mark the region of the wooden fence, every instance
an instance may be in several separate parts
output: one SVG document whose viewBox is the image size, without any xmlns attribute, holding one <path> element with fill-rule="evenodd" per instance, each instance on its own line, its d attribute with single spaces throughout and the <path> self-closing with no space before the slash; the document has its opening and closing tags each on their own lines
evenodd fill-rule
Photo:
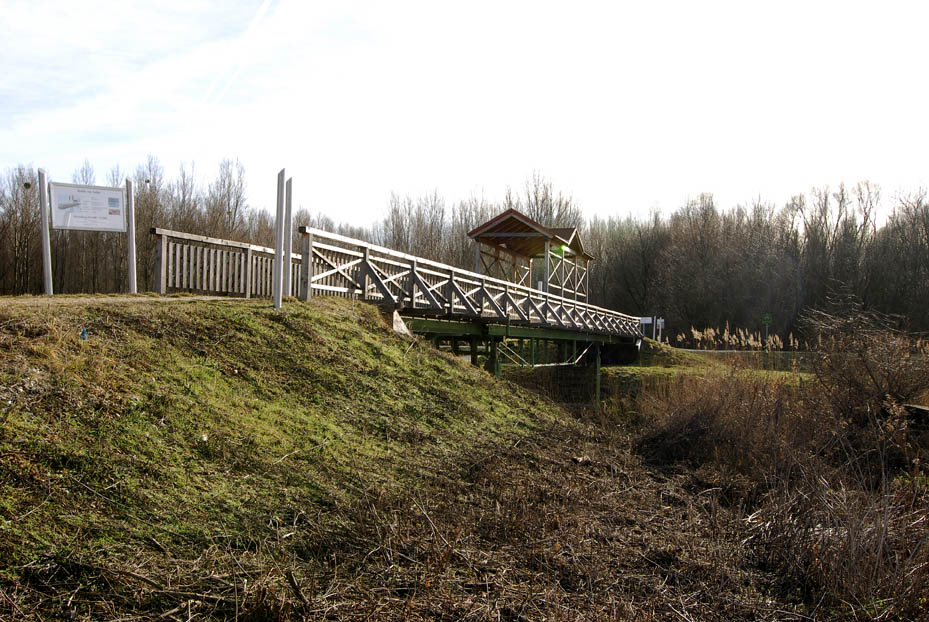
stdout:
<svg viewBox="0 0 929 622">
<path fill-rule="evenodd" d="M 150 232 L 159 240 L 156 246 L 156 291 L 161 294 L 172 292 L 184 292 L 252 297 L 268 297 L 272 296 L 274 249 L 251 244 L 214 238 L 153 227 Z M 291 290 L 284 295 L 296 295 L 302 268 L 302 256 L 295 253 L 291 255 Z"/>
<path fill-rule="evenodd" d="M 301 253 L 292 253 L 290 259 L 290 286 L 285 293 L 305 300 L 314 295 L 353 297 L 392 305 L 404 314 L 453 319 L 479 319 L 486 322 L 519 324 L 618 335 L 641 337 L 638 318 L 600 307 L 414 256 L 314 228 L 301 227 Z M 252 296 L 271 296 L 274 249 L 161 229 L 153 229 L 152 233 L 158 237 L 157 291 L 162 294 L 175 291 Z"/>
</svg>

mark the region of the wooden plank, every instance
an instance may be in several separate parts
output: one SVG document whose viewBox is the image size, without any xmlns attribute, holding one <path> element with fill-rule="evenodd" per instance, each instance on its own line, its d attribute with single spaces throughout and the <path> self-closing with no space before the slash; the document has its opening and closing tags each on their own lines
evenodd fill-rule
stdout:
<svg viewBox="0 0 929 622">
<path fill-rule="evenodd" d="M 227 251 L 220 249 L 217 252 L 219 261 L 218 262 L 218 281 L 217 290 L 221 293 L 227 293 L 226 280 L 227 272 L 226 268 L 227 260 Z"/>
<path fill-rule="evenodd" d="M 189 276 L 187 288 L 193 291 L 196 287 L 196 263 L 197 248 L 193 246 L 188 245 Z"/>
<path fill-rule="evenodd" d="M 186 244 L 186 250 L 185 257 L 187 264 L 187 278 L 186 289 L 190 290 L 194 289 L 194 271 L 196 248 Z"/>
<path fill-rule="evenodd" d="M 384 299 L 392 303 L 396 303 L 396 298 L 387 286 L 383 281 L 377 269 L 372 263 L 370 259 L 370 249 L 366 247 L 365 250 L 364 265 L 368 276 L 374 284 L 375 288 L 379 290 Z M 367 284 L 365 284 L 365 297 L 367 297 Z"/>
<path fill-rule="evenodd" d="M 444 311 L 444 304 L 439 301 L 435 296 L 427 283 L 423 280 L 418 271 L 411 274 L 413 278 L 423 297 L 428 301 L 431 308 L 441 311 Z"/>
<path fill-rule="evenodd" d="M 244 257 L 243 275 L 242 275 L 244 288 L 242 293 L 243 293 L 246 299 L 251 297 L 253 289 L 252 284 L 253 262 L 252 248 L 247 248 Z"/>
<path fill-rule="evenodd" d="M 313 295 L 313 233 L 304 233 L 300 241 L 302 245 L 302 251 L 303 271 L 300 275 L 300 300 L 309 300 Z"/>
<path fill-rule="evenodd" d="M 224 291 L 228 294 L 234 293 L 234 259 L 237 253 L 233 251 L 224 251 L 225 255 L 224 267 L 225 289 Z"/>
<path fill-rule="evenodd" d="M 164 296 L 167 292 L 167 284 L 168 266 L 170 259 L 168 255 L 168 236 L 160 235 L 156 243 L 157 248 L 156 265 L 156 293 Z"/>
<path fill-rule="evenodd" d="M 232 293 L 237 294 L 243 294 L 242 283 L 242 265 L 243 253 L 232 253 L 232 270 L 231 274 L 232 280 Z"/>
<path fill-rule="evenodd" d="M 198 262 L 197 277 L 198 278 L 197 285 L 197 289 L 201 291 L 206 288 L 206 259 L 205 255 L 206 248 L 201 246 L 197 247 L 197 258 Z"/>
<path fill-rule="evenodd" d="M 247 243 L 226 240 L 160 228 L 153 228 L 149 231 L 154 235 L 159 236 L 166 236 L 176 239 L 220 246 L 226 246 L 240 248 L 246 248 L 254 246 Z"/>
<path fill-rule="evenodd" d="M 223 271 L 224 277 L 224 291 L 227 293 L 231 293 L 234 291 L 233 278 L 234 257 L 238 254 L 232 251 L 224 251 L 224 261 L 223 265 L 224 267 Z"/>
<path fill-rule="evenodd" d="M 345 264 L 337 264 L 323 253 L 317 251 L 315 246 L 312 254 L 333 268 L 318 275 L 318 279 L 324 279 L 336 273 L 338 273 L 355 286 L 359 288 L 364 288 L 361 284 L 355 281 L 353 277 L 345 271 L 363 263 L 363 258 L 350 261 Z M 333 284 L 331 278 L 328 284 Z"/>
<path fill-rule="evenodd" d="M 181 278 L 181 288 L 186 289 L 188 288 L 190 268 L 189 267 L 189 246 L 185 244 L 180 246 L 181 254 L 181 267 L 182 271 Z"/>
<path fill-rule="evenodd" d="M 494 297 L 490 292 L 486 285 L 482 284 L 482 294 L 483 300 L 492 308 L 490 309 L 499 319 L 506 319 L 506 316 L 499 304 L 496 301 Z"/>
<path fill-rule="evenodd" d="M 521 320 L 525 321 L 529 320 L 528 314 L 524 311 L 512 296 L 508 290 L 505 295 Z"/>
<path fill-rule="evenodd" d="M 206 272 L 207 279 L 205 288 L 208 292 L 212 292 L 216 290 L 216 264 L 215 249 L 211 248 L 205 248 L 206 260 L 205 264 L 207 269 Z"/>
<path fill-rule="evenodd" d="M 453 290 L 457 295 L 462 304 L 471 315 L 480 315 L 476 308 L 469 299 L 469 298 L 459 286 L 457 282 L 451 281 Z"/>
<path fill-rule="evenodd" d="M 177 266 L 176 259 L 176 249 L 177 245 L 173 242 L 169 242 L 169 246 L 168 250 L 169 260 L 168 266 L 169 270 L 168 277 L 168 287 L 176 287 Z"/>
</svg>

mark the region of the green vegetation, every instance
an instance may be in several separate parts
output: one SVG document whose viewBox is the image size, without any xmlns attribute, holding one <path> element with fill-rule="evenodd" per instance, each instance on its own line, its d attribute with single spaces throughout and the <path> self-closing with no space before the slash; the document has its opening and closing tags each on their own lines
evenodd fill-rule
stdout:
<svg viewBox="0 0 929 622">
<path fill-rule="evenodd" d="M 204 566 L 228 564 L 231 554 L 244 566 L 250 557 L 279 560 L 314 550 L 319 511 L 354 502 L 371 490 L 388 491 L 421 485 L 423 476 L 449 457 L 478 447 L 508 444 L 536 430 L 556 409 L 424 344 L 405 341 L 392 333 L 372 306 L 326 297 L 307 304 L 292 302 L 276 313 L 263 302 L 89 300 L 3 305 L 0 321 L 0 580 L 55 590 L 58 583 L 77 590 L 81 584 L 98 585 L 110 575 L 141 566 L 164 590 L 165 553 L 190 560 L 205 555 Z"/>
<path fill-rule="evenodd" d="M 646 341 L 640 366 L 603 369 L 607 398 L 600 408 L 577 407 L 591 396 L 591 368 L 558 366 L 510 374 L 514 381 L 573 404 L 571 411 L 416 341 L 394 336 L 373 306 L 325 297 L 274 312 L 265 302 L 182 298 L 14 298 L 0 310 L 0 617 L 21 620 L 130 618 L 143 620 L 462 619 L 913 619 L 925 612 L 929 563 L 925 525 L 929 517 L 929 433 L 923 410 L 907 405 L 925 398 L 929 380 L 926 344 L 863 321 L 822 320 L 810 371 L 779 371 L 762 358 L 723 360 Z"/>
</svg>

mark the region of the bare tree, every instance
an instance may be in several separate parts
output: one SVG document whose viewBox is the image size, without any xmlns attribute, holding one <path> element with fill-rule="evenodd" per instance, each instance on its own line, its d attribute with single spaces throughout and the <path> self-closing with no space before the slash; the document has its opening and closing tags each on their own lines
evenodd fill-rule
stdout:
<svg viewBox="0 0 929 622">
<path fill-rule="evenodd" d="M 2 248 L 6 251 L 4 261 L 9 267 L 6 272 L 5 291 L 15 294 L 21 294 L 40 291 L 42 270 L 39 240 L 38 180 L 35 170 L 31 167 L 20 165 L 14 169 L 8 170 L 3 180 L 3 215 L 5 238 Z"/>
<path fill-rule="evenodd" d="M 246 197 L 245 167 L 238 160 L 224 159 L 220 164 L 217 178 L 209 184 L 205 200 L 204 227 L 211 236 L 222 238 L 235 239 L 242 236 L 248 209 Z"/>
<path fill-rule="evenodd" d="M 566 196 L 559 192 L 555 194 L 553 190 L 552 182 L 535 171 L 532 178 L 526 182 L 524 201 L 515 203 L 515 207 L 540 224 L 550 227 L 583 227 L 583 216 L 579 207 L 570 196 Z"/>
<path fill-rule="evenodd" d="M 150 234 L 150 228 L 167 225 L 166 194 L 166 184 L 163 167 L 157 157 L 149 154 L 145 164 L 138 166 L 134 175 L 136 218 L 136 227 L 137 271 L 140 291 L 152 290 L 153 286 L 156 255 L 155 240 Z"/>
</svg>

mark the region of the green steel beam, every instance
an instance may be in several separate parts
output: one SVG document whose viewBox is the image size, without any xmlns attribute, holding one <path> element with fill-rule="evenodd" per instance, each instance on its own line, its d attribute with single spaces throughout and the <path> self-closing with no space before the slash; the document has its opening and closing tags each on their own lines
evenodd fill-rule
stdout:
<svg viewBox="0 0 929 622">
<path fill-rule="evenodd" d="M 522 337 L 527 338 L 531 337 L 555 340 L 574 341 L 597 342 L 614 344 L 623 343 L 628 343 L 631 338 L 617 335 L 609 335 L 551 328 L 524 326 L 488 324 L 486 327 L 488 335 L 516 338 Z"/>
<path fill-rule="evenodd" d="M 478 323 L 451 321 L 422 318 L 403 318 L 409 330 L 415 333 L 437 334 L 451 336 L 483 336 L 487 333 L 483 330 L 483 325 Z"/>
<path fill-rule="evenodd" d="M 607 344 L 634 343 L 634 338 L 627 336 L 603 334 L 554 328 L 497 324 L 487 324 L 475 321 L 442 320 L 416 317 L 403 317 L 405 322 L 410 331 L 421 334 L 446 336 L 450 337 L 464 336 L 521 338 L 550 339 L 548 340 L 597 342 Z"/>
</svg>

